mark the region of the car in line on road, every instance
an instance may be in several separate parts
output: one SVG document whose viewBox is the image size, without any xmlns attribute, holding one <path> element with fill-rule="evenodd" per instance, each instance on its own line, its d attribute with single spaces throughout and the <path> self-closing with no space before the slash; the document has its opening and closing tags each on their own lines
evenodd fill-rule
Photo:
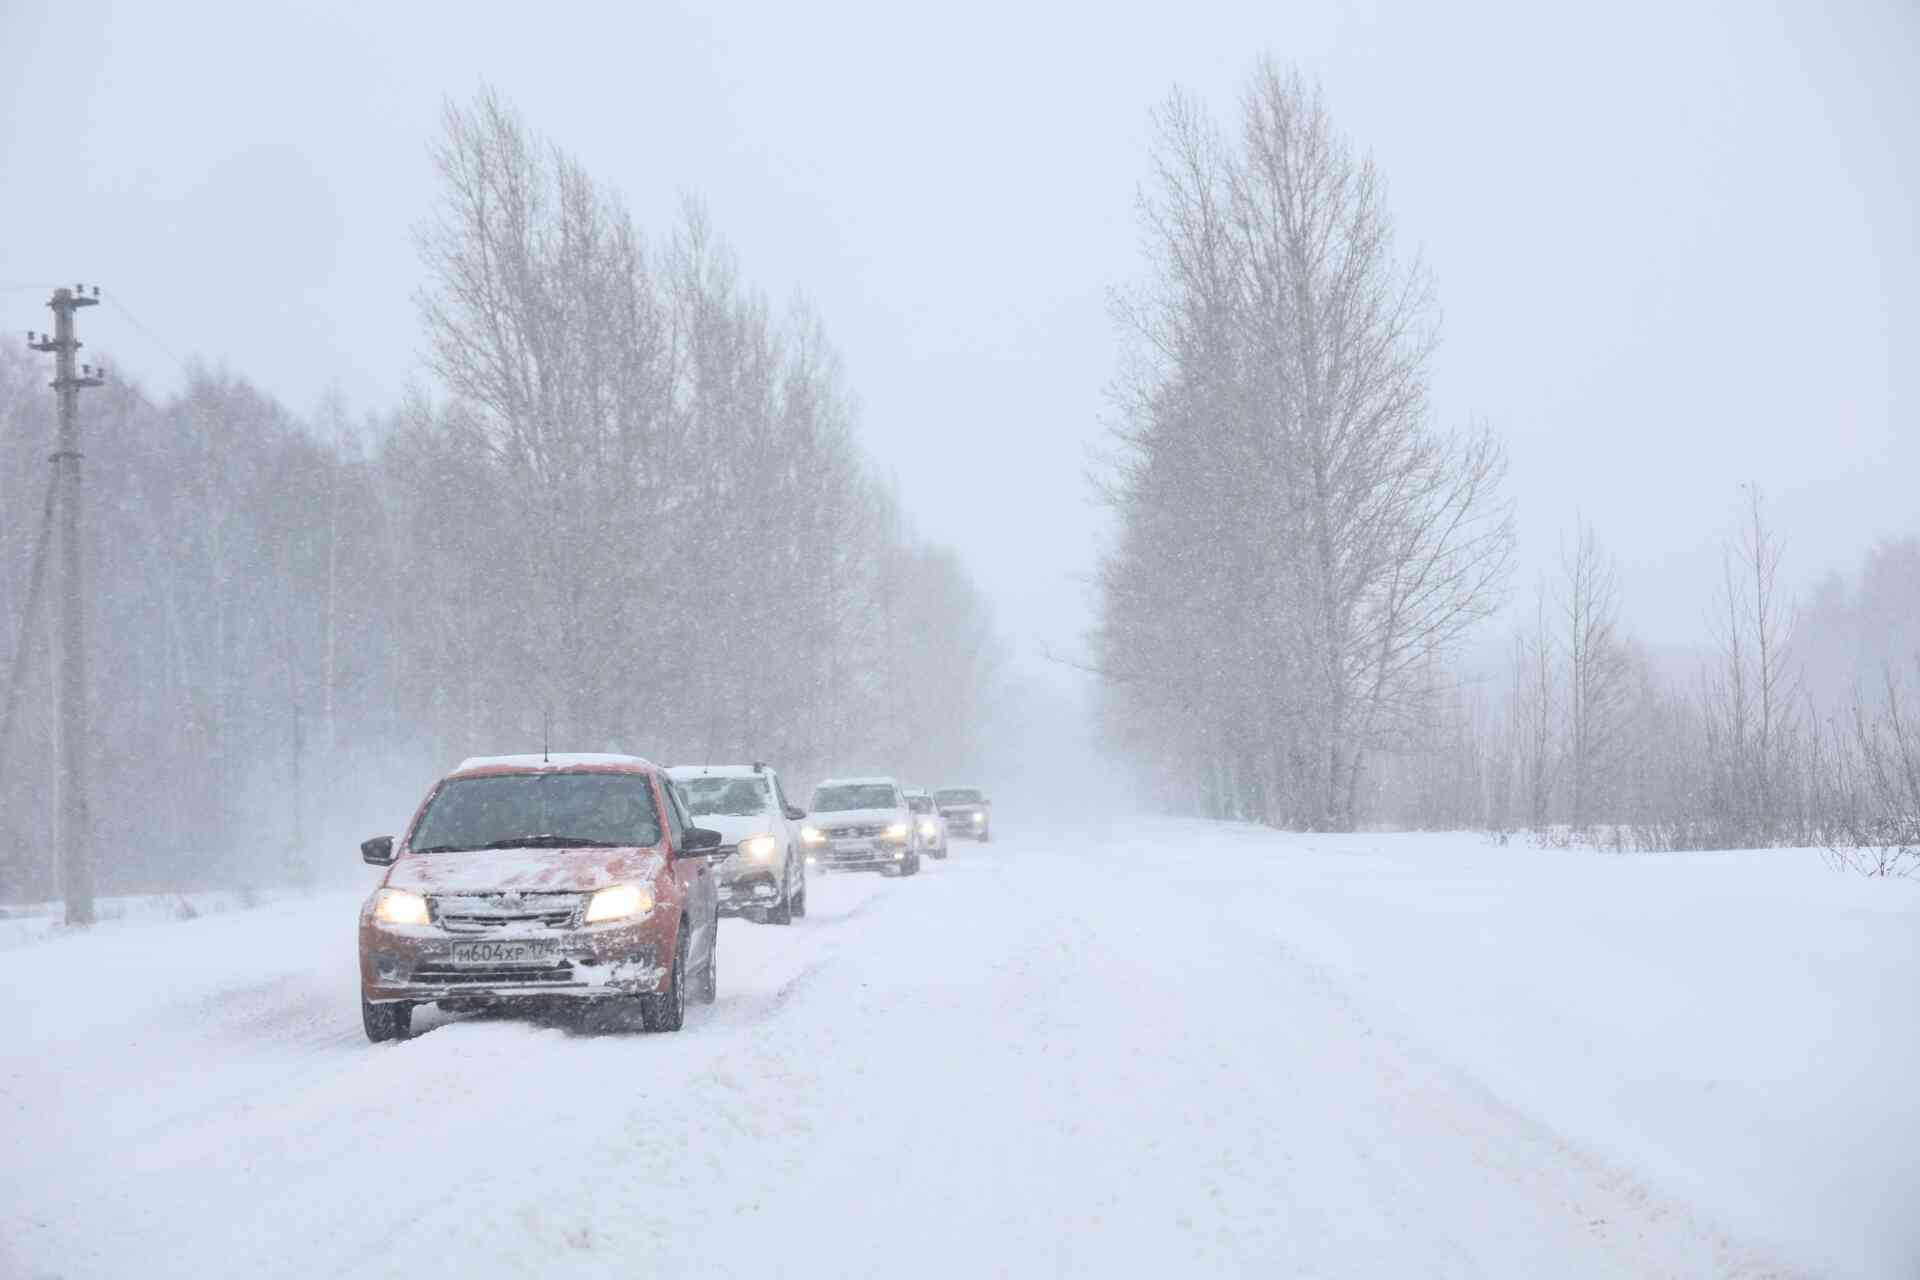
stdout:
<svg viewBox="0 0 1920 1280">
<path fill-rule="evenodd" d="M 822 870 L 876 870 L 886 875 L 912 876 L 920 870 L 921 855 L 914 836 L 912 816 L 898 783 L 891 777 L 878 776 L 826 780 L 816 785 L 809 804 L 809 819 L 801 834 L 811 863 Z"/>
<path fill-rule="evenodd" d="M 939 812 L 930 793 L 923 789 L 905 791 L 914 827 L 914 836 L 921 851 L 936 859 L 946 859 L 949 853 L 948 831 L 944 817 Z"/>
<path fill-rule="evenodd" d="M 387 870 L 359 915 L 362 1024 L 370 1041 L 405 1039 L 415 1006 L 431 1002 L 454 1012 L 493 1007 L 570 1005 L 604 1026 L 630 1025 L 633 1014 L 650 1031 L 678 1031 L 689 999 L 711 1004 L 717 996 L 717 893 L 710 863 L 720 853 L 720 833 L 693 824 L 664 770 L 634 755 L 539 755 L 470 758 L 432 788 L 402 837 L 381 836 L 362 843 L 362 860 Z"/>
<path fill-rule="evenodd" d="M 991 802 L 983 790 L 974 786 L 948 786 L 934 791 L 934 800 L 948 827 L 949 834 L 965 836 L 984 843 L 991 840 Z"/>
<path fill-rule="evenodd" d="M 743 916 L 783 926 L 806 914 L 806 858 L 799 834 L 799 824 L 807 815 L 789 801 L 778 773 L 761 761 L 752 764 L 673 766 L 667 771 L 693 818 L 704 827 L 721 832 L 723 860 L 714 871 L 720 915 Z"/>
</svg>

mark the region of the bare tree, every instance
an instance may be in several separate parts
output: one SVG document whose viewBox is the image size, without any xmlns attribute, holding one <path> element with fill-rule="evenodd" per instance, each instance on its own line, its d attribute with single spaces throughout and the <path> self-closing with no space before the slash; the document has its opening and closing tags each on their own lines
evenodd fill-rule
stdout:
<svg viewBox="0 0 1920 1280">
<path fill-rule="evenodd" d="M 1840 762 L 1841 819 L 1828 834 L 1827 844 L 1844 865 L 1878 877 L 1910 874 L 1920 869 L 1920 723 L 1911 706 L 1911 695 L 1890 663 L 1883 667 L 1878 698 L 1870 698 L 1856 687 Z M 1915 672 L 1920 674 L 1920 657 L 1915 657 Z"/>
<path fill-rule="evenodd" d="M 1618 636 L 1618 595 L 1614 568 L 1599 549 L 1590 526 L 1577 525 L 1574 548 L 1563 560 L 1562 622 L 1566 639 L 1565 755 L 1569 792 L 1568 819 L 1577 831 L 1592 822 L 1597 790 L 1614 761 L 1628 688 L 1627 653 Z"/>
<path fill-rule="evenodd" d="M 1714 767 L 1712 786 L 1719 818 L 1732 839 L 1759 844 L 1772 844 L 1786 809 L 1787 759 L 1801 727 L 1798 676 L 1792 653 L 1795 609 L 1781 598 L 1777 578 L 1783 550 L 1765 522 L 1762 496 L 1749 486 L 1740 534 L 1724 556 L 1718 612 L 1719 654 L 1704 689 L 1708 745 Z"/>
<path fill-rule="evenodd" d="M 1366 754 L 1406 733 L 1421 709 L 1424 669 L 1497 605 L 1512 555 L 1511 518 L 1497 491 L 1505 461 L 1489 433 L 1440 434 L 1429 425 L 1425 370 L 1435 342 L 1432 299 L 1424 271 L 1397 261 L 1377 172 L 1336 133 L 1318 93 L 1263 62 L 1242 99 L 1237 145 L 1230 146 L 1191 100 L 1177 94 L 1160 114 L 1155 189 L 1141 201 L 1155 283 L 1116 310 L 1139 344 L 1121 396 L 1120 465 L 1106 492 L 1122 513 L 1122 545 L 1107 566 L 1099 651 L 1108 671 L 1154 673 L 1113 686 L 1120 700 L 1164 684 L 1184 659 L 1199 686 L 1181 716 L 1212 776 L 1256 817 L 1324 829 L 1352 826 Z M 1159 635 L 1169 611 L 1186 622 L 1184 647 Z"/>
<path fill-rule="evenodd" d="M 1552 820 L 1552 804 L 1560 769 L 1558 725 L 1562 706 L 1557 650 L 1547 616 L 1547 597 L 1544 585 L 1536 591 L 1534 624 L 1531 633 L 1522 633 L 1515 638 L 1513 707 L 1528 825 L 1536 832 L 1544 831 Z"/>
</svg>

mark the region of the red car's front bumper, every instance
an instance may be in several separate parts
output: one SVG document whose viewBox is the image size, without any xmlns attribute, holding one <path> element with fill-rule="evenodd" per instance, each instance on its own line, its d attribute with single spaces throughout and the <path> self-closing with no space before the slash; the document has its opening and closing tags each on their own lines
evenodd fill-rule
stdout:
<svg viewBox="0 0 1920 1280">
<path fill-rule="evenodd" d="M 368 1002 L 513 999 L 523 997 L 600 998 L 664 992 L 667 988 L 676 935 L 673 913 L 657 911 L 643 920 L 589 926 L 491 931 L 483 938 L 451 931 L 437 924 L 397 926 L 362 918 L 359 935 L 362 990 Z M 469 948 L 455 949 L 474 942 L 510 944 L 523 941 L 543 944 L 540 960 L 523 963 L 474 960 Z"/>
</svg>

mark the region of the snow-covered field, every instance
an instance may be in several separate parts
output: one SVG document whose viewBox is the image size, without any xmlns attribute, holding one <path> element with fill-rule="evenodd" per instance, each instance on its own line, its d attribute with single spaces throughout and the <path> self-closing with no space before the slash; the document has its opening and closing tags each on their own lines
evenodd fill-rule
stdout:
<svg viewBox="0 0 1920 1280">
<path fill-rule="evenodd" d="M 1299 837 L 1228 826 L 1146 819 L 1036 833 L 1009 810 L 991 847 L 964 845 L 914 880 L 816 880 L 811 917 L 786 930 L 730 920 L 721 929 L 722 999 L 675 1036 L 587 1035 L 533 1022 L 423 1014 L 413 1041 L 370 1047 L 357 1026 L 353 896 L 314 897 L 181 920 L 135 914 L 82 935 L 23 938 L 0 953 L 0 1276 L 1076 1275 L 1489 1276 L 1920 1275 L 1920 885 L 1870 883 L 1829 872 L 1812 852 L 1629 858 L 1488 848 L 1470 836 Z"/>
</svg>

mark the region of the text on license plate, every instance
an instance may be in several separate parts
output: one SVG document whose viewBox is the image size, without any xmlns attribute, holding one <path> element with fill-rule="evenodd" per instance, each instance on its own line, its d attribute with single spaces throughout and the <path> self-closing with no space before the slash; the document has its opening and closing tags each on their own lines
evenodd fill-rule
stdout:
<svg viewBox="0 0 1920 1280">
<path fill-rule="evenodd" d="M 458 966 L 529 965 L 551 962 L 557 957 L 557 943 L 552 940 L 489 940 L 455 943 L 453 947 L 453 963 Z"/>
</svg>

